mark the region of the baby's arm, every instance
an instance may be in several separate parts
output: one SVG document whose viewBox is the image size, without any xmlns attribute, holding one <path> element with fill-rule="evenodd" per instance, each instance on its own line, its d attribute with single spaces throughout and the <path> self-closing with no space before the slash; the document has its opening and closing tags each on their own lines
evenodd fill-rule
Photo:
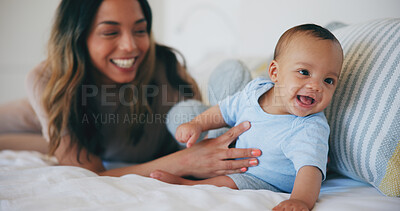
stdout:
<svg viewBox="0 0 400 211">
<path fill-rule="evenodd" d="M 290 208 L 293 210 L 311 210 L 314 206 L 318 198 L 321 186 L 322 178 L 322 174 L 320 170 L 316 167 L 312 166 L 305 166 L 301 168 L 297 174 L 292 192 L 289 200 L 285 200 L 272 209 L 275 210 L 284 210 Z"/>
<path fill-rule="evenodd" d="M 219 106 L 215 105 L 199 115 L 189 122 L 183 124 L 178 127 L 175 136 L 178 141 L 182 143 L 187 143 L 188 148 L 192 146 L 200 136 L 201 132 L 206 131 L 212 129 L 220 128 L 226 125 L 222 116 Z"/>
</svg>

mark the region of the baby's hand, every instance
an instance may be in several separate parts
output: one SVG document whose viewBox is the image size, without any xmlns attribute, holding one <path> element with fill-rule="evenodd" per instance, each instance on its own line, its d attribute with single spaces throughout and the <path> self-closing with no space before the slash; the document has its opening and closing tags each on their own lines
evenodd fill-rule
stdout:
<svg viewBox="0 0 400 211">
<path fill-rule="evenodd" d="M 202 129 L 200 125 L 196 123 L 190 122 L 182 124 L 178 127 L 175 135 L 176 139 L 181 143 L 187 143 L 187 148 L 191 147 L 196 141 L 199 137 L 202 131 Z"/>
<path fill-rule="evenodd" d="M 271 210 L 275 211 L 284 210 L 303 211 L 309 211 L 308 207 L 307 206 L 303 201 L 295 199 L 290 199 L 282 202 L 276 206 Z"/>
</svg>

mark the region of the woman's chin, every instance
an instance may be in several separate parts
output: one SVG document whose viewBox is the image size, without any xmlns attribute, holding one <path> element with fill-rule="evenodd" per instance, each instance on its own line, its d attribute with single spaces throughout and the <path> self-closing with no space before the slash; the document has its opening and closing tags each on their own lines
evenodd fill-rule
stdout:
<svg viewBox="0 0 400 211">
<path fill-rule="evenodd" d="M 133 74 L 133 75 L 126 76 L 125 74 L 125 76 L 115 77 L 110 78 L 111 80 L 112 81 L 117 84 L 125 84 L 130 83 L 135 79 L 136 75 L 137 74 Z"/>
<path fill-rule="evenodd" d="M 120 84 L 126 84 L 130 83 L 135 79 L 134 78 L 127 80 L 127 79 L 115 81 L 115 83 Z"/>
</svg>

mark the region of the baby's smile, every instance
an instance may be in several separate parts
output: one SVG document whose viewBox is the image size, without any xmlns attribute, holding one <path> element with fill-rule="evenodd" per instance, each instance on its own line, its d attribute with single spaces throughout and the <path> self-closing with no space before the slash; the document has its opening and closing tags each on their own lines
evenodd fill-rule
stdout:
<svg viewBox="0 0 400 211">
<path fill-rule="evenodd" d="M 297 99 L 298 101 L 301 105 L 310 106 L 314 104 L 315 103 L 315 99 L 309 96 L 301 95 L 297 95 Z"/>
</svg>

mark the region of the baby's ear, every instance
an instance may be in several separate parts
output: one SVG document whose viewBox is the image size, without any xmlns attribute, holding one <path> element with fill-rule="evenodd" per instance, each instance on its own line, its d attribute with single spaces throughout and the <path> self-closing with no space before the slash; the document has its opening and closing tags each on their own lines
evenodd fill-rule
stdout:
<svg viewBox="0 0 400 211">
<path fill-rule="evenodd" d="M 272 82 L 276 83 L 278 78 L 278 74 L 279 66 L 277 61 L 275 60 L 274 60 L 270 63 L 268 73 L 270 78 Z"/>
</svg>

